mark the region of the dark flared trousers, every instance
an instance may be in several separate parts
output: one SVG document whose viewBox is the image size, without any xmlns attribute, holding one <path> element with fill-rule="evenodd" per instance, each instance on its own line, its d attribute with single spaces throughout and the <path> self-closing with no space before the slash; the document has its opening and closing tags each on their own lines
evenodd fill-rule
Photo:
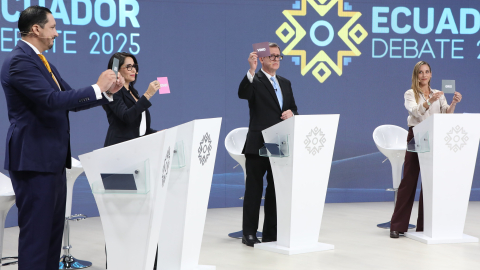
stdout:
<svg viewBox="0 0 480 270">
<path fill-rule="evenodd" d="M 416 189 L 420 171 L 420 165 L 417 153 L 407 151 L 405 155 L 403 178 L 400 184 L 397 194 L 397 199 L 394 211 L 391 220 L 391 226 L 390 230 L 393 231 L 406 232 L 408 229 L 409 222 L 415 197 Z M 423 217 L 423 190 L 421 190 L 420 195 L 416 231 L 423 231 L 424 222 Z M 414 136 L 412 127 L 410 127 L 408 133 L 407 142 L 411 140 Z"/>
<path fill-rule="evenodd" d="M 255 235 L 257 231 L 258 227 L 260 209 L 263 190 L 263 178 L 266 172 L 267 174 L 267 185 L 265 194 L 264 211 L 265 216 L 263 230 L 263 239 L 275 240 L 277 236 L 277 220 L 275 188 L 273 179 L 273 175 L 269 159 L 268 157 L 262 157 L 258 155 L 250 154 L 245 154 L 246 160 L 246 186 L 243 207 L 243 235 Z"/>
<path fill-rule="evenodd" d="M 18 270 L 58 270 L 64 226 L 66 202 L 66 175 L 64 170 L 59 173 L 49 173 L 26 171 L 9 171 L 16 198 L 16 204 L 18 208 L 19 241 L 18 252 L 19 261 Z"/>
</svg>

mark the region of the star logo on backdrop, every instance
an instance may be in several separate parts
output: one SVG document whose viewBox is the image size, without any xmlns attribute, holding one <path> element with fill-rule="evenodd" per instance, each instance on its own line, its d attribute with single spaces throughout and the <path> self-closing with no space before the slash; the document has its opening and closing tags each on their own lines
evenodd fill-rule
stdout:
<svg viewBox="0 0 480 270">
<path fill-rule="evenodd" d="M 165 156 L 162 172 L 162 186 L 163 188 L 168 174 L 168 172 L 169 166 L 171 158 L 170 153 L 170 146 L 167 151 L 166 158 Z"/>
<path fill-rule="evenodd" d="M 304 140 L 305 147 L 309 153 L 310 154 L 315 155 L 320 152 L 326 142 L 325 134 L 317 127 L 315 127 L 310 131 L 306 137 L 305 142 Z"/>
<path fill-rule="evenodd" d="M 198 150 L 198 157 L 202 166 L 206 163 L 210 154 L 212 147 L 212 141 L 210 136 L 207 132 L 203 137 L 200 143 Z"/>
<path fill-rule="evenodd" d="M 360 12 L 352 11 L 352 7 L 349 3 L 342 0 L 300 0 L 292 4 L 292 10 L 284 10 L 283 14 L 288 21 L 283 23 L 276 31 L 277 36 L 285 43 L 289 43 L 282 53 L 292 56 L 292 60 L 296 65 L 300 65 L 302 77 L 310 71 L 315 78 L 321 83 L 325 82 L 331 74 L 332 70 L 340 77 L 343 73 L 343 66 L 347 66 L 352 60 L 352 57 L 356 57 L 362 55 L 355 45 L 359 45 L 368 35 L 367 31 L 356 21 L 363 15 Z M 327 47 L 331 42 L 335 34 L 332 25 L 322 18 L 336 5 L 338 5 L 338 17 L 349 17 L 348 22 L 336 33 L 347 46 L 350 50 L 341 50 L 337 51 L 336 62 L 322 49 L 307 63 L 307 51 L 296 48 L 298 44 L 307 34 L 306 30 L 300 25 L 294 17 L 307 15 L 307 9 L 315 11 L 312 16 L 319 16 L 319 20 L 314 23 L 310 28 L 309 34 L 311 39 L 314 44 L 320 47 Z M 315 35 L 315 30 L 321 26 L 326 27 L 329 33 L 328 39 L 320 41 Z"/>
<path fill-rule="evenodd" d="M 457 125 L 457 126 L 452 128 L 447 134 L 444 139 L 446 143 L 450 150 L 455 152 L 459 151 L 466 145 L 468 140 L 469 140 L 468 133 L 461 127 Z"/>
</svg>

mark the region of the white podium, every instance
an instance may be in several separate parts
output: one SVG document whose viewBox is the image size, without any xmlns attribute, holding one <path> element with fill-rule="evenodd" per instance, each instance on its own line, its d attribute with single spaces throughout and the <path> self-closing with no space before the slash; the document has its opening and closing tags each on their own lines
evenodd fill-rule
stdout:
<svg viewBox="0 0 480 270">
<path fill-rule="evenodd" d="M 269 156 L 274 178 L 277 207 L 277 242 L 271 242 L 255 244 L 254 248 L 290 255 L 304 253 L 334 249 L 333 245 L 318 242 L 327 188 L 339 119 L 339 115 L 309 115 L 295 116 L 262 131 L 265 143 L 276 143 L 279 149 L 273 152 L 262 148 L 259 154 Z"/>
<path fill-rule="evenodd" d="M 211 119 L 195 120 L 176 127 L 177 129 L 176 143 L 169 183 L 158 243 L 158 251 L 157 270 L 173 270 L 216 269 L 215 266 L 198 265 L 206 215 L 214 168 L 222 118 L 215 118 Z"/>
<path fill-rule="evenodd" d="M 411 232 L 405 233 L 406 237 L 428 244 L 455 243 L 478 242 L 478 238 L 463 234 L 466 216 L 472 184 L 480 137 L 480 114 L 434 114 L 413 128 L 415 138 L 416 148 L 415 152 L 418 152 L 421 171 L 423 190 L 424 218 L 424 232 Z"/>
<path fill-rule="evenodd" d="M 92 190 L 99 211 L 106 243 L 108 269 L 123 270 L 139 269 L 144 270 L 149 270 L 153 269 L 159 235 L 162 215 L 166 196 L 168 183 L 171 171 L 171 163 L 176 140 L 177 128 L 171 128 L 160 132 L 101 149 L 79 156 Z M 136 190 L 105 188 L 104 183 L 110 175 L 118 175 L 121 174 L 135 179 Z"/>
</svg>

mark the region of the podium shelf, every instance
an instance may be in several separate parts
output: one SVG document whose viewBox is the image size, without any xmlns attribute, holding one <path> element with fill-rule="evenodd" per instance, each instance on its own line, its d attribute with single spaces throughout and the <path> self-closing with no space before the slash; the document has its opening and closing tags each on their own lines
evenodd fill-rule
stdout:
<svg viewBox="0 0 480 270">
<path fill-rule="evenodd" d="M 150 190 L 149 178 L 150 174 L 150 170 L 149 159 L 116 172 L 108 172 L 100 173 L 100 180 L 93 182 L 91 186 L 92 193 L 97 194 L 137 194 L 142 195 L 147 194 Z"/>
<path fill-rule="evenodd" d="M 178 169 L 182 168 L 186 166 L 185 159 L 184 146 L 183 141 L 178 141 L 177 143 L 176 141 L 175 147 L 173 153 L 171 169 Z"/>
<path fill-rule="evenodd" d="M 285 135 L 277 134 L 276 139 L 276 141 L 274 142 L 265 143 L 263 147 L 259 149 L 259 155 L 265 157 L 273 157 L 282 158 L 289 157 L 289 134 Z"/>
<path fill-rule="evenodd" d="M 427 131 L 423 136 L 419 136 L 417 133 L 407 144 L 407 151 L 411 152 L 424 153 L 430 152 L 430 147 L 429 134 Z M 417 140 L 414 138 L 418 138 Z"/>
</svg>

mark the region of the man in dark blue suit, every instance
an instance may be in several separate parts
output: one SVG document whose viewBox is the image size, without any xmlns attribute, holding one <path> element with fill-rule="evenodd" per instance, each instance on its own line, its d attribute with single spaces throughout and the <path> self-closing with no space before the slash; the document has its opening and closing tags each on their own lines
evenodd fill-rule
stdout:
<svg viewBox="0 0 480 270">
<path fill-rule="evenodd" d="M 8 130 L 6 142 L 5 169 L 9 171 L 16 196 L 16 204 L 19 210 L 18 221 L 20 230 L 19 241 L 19 269 L 58 270 L 63 230 L 66 199 L 66 183 L 65 168 L 71 168 L 70 135 L 68 112 L 81 110 L 108 103 L 112 100 L 111 95 L 116 92 L 123 86 L 124 80 L 120 75 L 118 79 L 112 70 L 103 71 L 96 84 L 83 88 L 73 89 L 64 81 L 55 67 L 49 63 L 41 53 L 52 48 L 54 39 L 58 36 L 54 17 L 46 7 L 33 6 L 26 9 L 20 14 L 18 25 L 22 39 L 4 61 L 1 71 L 1 83 L 6 96 L 10 126 Z"/>
</svg>

